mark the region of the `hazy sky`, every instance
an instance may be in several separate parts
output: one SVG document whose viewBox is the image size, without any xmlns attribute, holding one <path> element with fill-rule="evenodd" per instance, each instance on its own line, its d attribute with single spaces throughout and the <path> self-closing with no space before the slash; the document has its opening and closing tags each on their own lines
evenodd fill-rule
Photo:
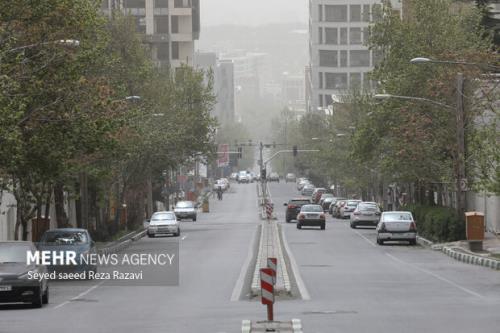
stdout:
<svg viewBox="0 0 500 333">
<path fill-rule="evenodd" d="M 202 26 L 211 26 L 225 24 L 250 25 L 257 25 L 271 23 L 296 22 L 306 23 L 308 19 L 308 0 L 201 0 L 201 18 Z"/>
</svg>

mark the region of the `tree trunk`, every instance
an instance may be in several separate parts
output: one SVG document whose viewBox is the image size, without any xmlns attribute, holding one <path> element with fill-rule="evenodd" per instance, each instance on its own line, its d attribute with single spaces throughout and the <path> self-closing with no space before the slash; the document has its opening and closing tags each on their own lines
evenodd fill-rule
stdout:
<svg viewBox="0 0 500 333">
<path fill-rule="evenodd" d="M 62 182 L 57 182 L 54 186 L 54 195 L 55 207 L 57 226 L 58 228 L 62 228 L 67 226 L 67 217 L 66 213 L 64 209 L 64 186 Z"/>
</svg>

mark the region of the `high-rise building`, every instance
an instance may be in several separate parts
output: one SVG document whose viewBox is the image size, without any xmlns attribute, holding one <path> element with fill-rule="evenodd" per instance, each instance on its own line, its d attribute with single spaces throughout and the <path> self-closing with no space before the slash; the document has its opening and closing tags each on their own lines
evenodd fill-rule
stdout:
<svg viewBox="0 0 500 333">
<path fill-rule="evenodd" d="M 378 0 L 309 0 L 309 42 L 310 64 L 308 71 L 306 94 L 309 111 L 325 108 L 332 103 L 332 95 L 343 95 L 353 88 L 369 89 L 373 87 L 368 75 L 378 61 L 377 54 L 366 47 L 369 35 L 369 23 L 378 20 L 378 16 L 381 12 L 382 1 Z M 397 10 L 401 7 L 400 0 L 393 0 L 393 7 Z"/>
<path fill-rule="evenodd" d="M 120 10 L 127 14 L 134 16 L 136 20 L 137 31 L 143 34 L 143 41 L 150 45 L 153 61 L 160 66 L 168 66 L 172 68 L 177 68 L 182 64 L 193 65 L 194 51 L 194 41 L 199 38 L 200 28 L 200 0 L 103 0 L 102 7 L 103 12 L 109 15 L 115 10 Z"/>
<path fill-rule="evenodd" d="M 226 125 L 232 123 L 234 120 L 235 106 L 235 101 L 234 97 L 235 93 L 234 76 L 234 63 L 230 60 L 220 60 L 214 52 L 196 52 L 195 57 L 194 64 L 197 69 L 202 69 L 207 73 L 211 70 L 213 77 L 213 88 L 216 99 L 216 103 L 212 111 L 212 115 L 217 118 L 220 125 Z"/>
</svg>

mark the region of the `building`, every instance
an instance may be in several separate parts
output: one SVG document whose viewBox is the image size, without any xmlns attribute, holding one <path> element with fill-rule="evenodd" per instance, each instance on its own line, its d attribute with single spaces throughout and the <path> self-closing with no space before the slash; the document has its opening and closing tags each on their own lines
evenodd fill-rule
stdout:
<svg viewBox="0 0 500 333">
<path fill-rule="evenodd" d="M 144 42 L 150 46 L 153 61 L 160 66 L 168 66 L 172 68 L 176 68 L 184 64 L 192 66 L 194 58 L 194 41 L 199 39 L 200 27 L 200 0 L 103 0 L 102 9 L 105 14 L 111 15 L 113 10 L 121 10 L 125 13 L 134 16 L 136 20 L 137 31 L 144 35 Z"/>
<path fill-rule="evenodd" d="M 305 109 L 305 79 L 303 75 L 292 75 L 286 72 L 282 76 L 281 94 L 282 104 L 285 106 L 290 107 L 294 109 Z"/>
<path fill-rule="evenodd" d="M 226 125 L 231 123 L 234 121 L 235 111 L 235 102 L 234 65 L 231 60 L 220 60 L 214 52 L 196 52 L 195 57 L 194 64 L 196 68 L 201 69 L 208 73 L 210 71 L 213 75 L 213 87 L 216 98 L 216 103 L 213 110 L 213 116 L 216 117 L 220 125 Z"/>
<path fill-rule="evenodd" d="M 366 46 L 368 40 L 369 24 L 377 19 L 382 7 L 381 0 L 309 0 L 309 42 L 310 64 L 306 74 L 306 80 L 309 84 L 306 88 L 307 104 L 310 111 L 325 108 L 332 103 L 332 94 L 341 95 L 356 87 L 363 89 L 372 89 L 373 85 L 369 79 L 368 74 L 377 63 L 378 56 Z M 393 8 L 400 11 L 401 3 L 397 0 L 393 0 Z"/>
</svg>

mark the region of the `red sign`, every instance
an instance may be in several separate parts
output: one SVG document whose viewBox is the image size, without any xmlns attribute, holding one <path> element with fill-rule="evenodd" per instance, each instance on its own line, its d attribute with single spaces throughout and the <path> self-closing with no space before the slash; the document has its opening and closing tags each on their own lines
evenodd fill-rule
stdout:
<svg viewBox="0 0 500 333">
<path fill-rule="evenodd" d="M 218 157 L 217 164 L 218 162 L 218 167 L 224 167 L 229 165 L 229 145 L 227 144 L 219 144 L 218 151 Z"/>
<path fill-rule="evenodd" d="M 261 268 L 260 270 L 261 284 L 261 303 L 266 305 L 270 305 L 274 303 L 274 295 L 273 278 L 273 274 L 272 269 L 268 268 Z"/>
</svg>

